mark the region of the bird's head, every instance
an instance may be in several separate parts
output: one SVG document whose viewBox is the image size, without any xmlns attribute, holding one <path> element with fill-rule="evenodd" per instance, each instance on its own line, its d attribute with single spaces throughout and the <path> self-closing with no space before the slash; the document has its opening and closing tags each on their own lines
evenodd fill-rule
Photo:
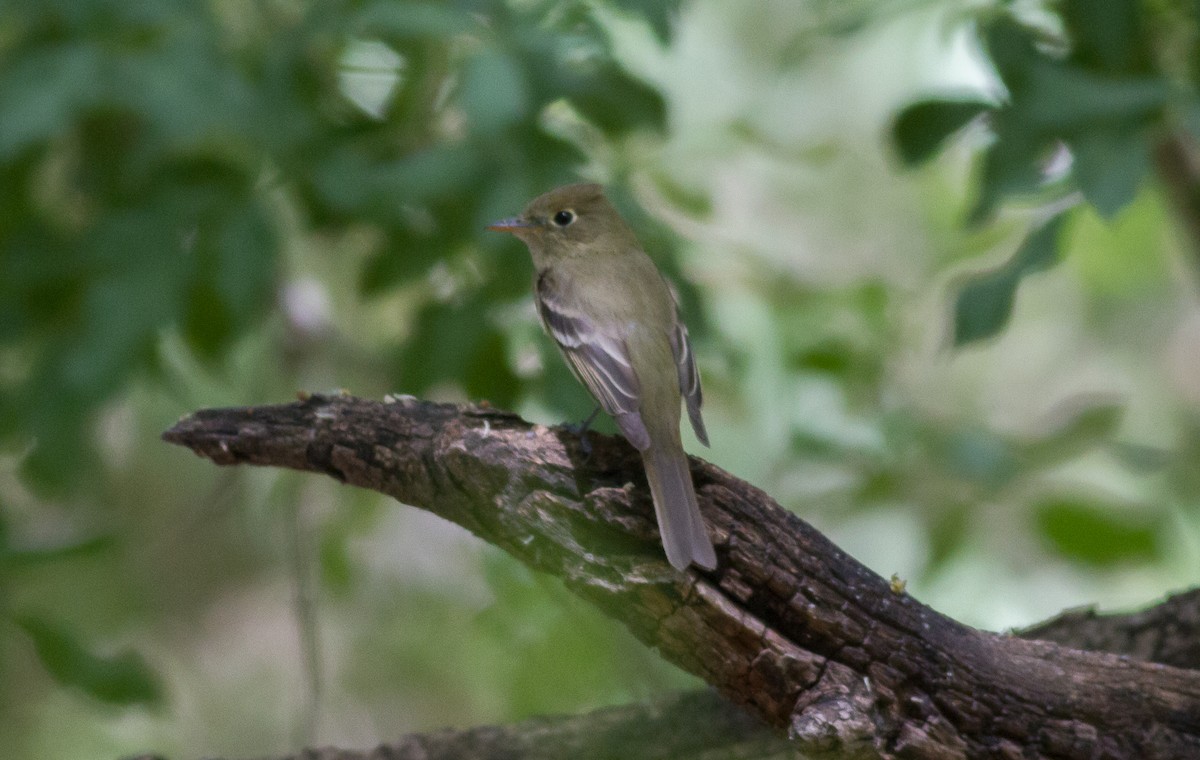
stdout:
<svg viewBox="0 0 1200 760">
<path fill-rule="evenodd" d="M 578 255 L 615 250 L 622 251 L 629 247 L 636 248 L 637 244 L 632 232 L 605 196 L 601 184 L 581 183 L 564 186 L 550 191 L 532 200 L 520 215 L 500 220 L 488 226 L 488 230 L 508 232 L 525 242 L 539 268 L 557 259 Z"/>
</svg>

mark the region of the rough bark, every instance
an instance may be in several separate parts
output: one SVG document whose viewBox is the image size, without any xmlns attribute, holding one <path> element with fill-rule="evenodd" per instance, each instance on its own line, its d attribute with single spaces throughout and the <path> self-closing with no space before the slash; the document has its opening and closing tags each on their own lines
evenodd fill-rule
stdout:
<svg viewBox="0 0 1200 760">
<path fill-rule="evenodd" d="M 629 627 L 636 636 L 787 736 L 807 757 L 922 758 L 1200 758 L 1200 671 L 976 630 L 934 612 L 862 566 L 764 493 L 707 463 L 693 458 L 692 469 L 702 510 L 714 534 L 720 565 L 715 572 L 675 572 L 663 559 L 637 455 L 624 441 L 593 434 L 590 458 L 571 432 L 534 425 L 494 409 L 404 400 L 388 404 L 343 397 L 314 397 L 289 405 L 201 411 L 177 424 L 164 437 L 220 464 L 258 464 L 326 473 L 344 482 L 382 492 L 451 519 L 535 568 L 559 576 L 568 587 Z"/>
<path fill-rule="evenodd" d="M 1067 611 L 1046 622 L 1021 630 L 1018 635 L 1028 638 L 1050 641 L 1078 649 L 1124 654 L 1140 660 L 1189 669 L 1200 669 L 1200 588 L 1170 596 L 1161 603 L 1140 612 L 1129 614 L 1100 614 L 1093 607 Z"/>
</svg>

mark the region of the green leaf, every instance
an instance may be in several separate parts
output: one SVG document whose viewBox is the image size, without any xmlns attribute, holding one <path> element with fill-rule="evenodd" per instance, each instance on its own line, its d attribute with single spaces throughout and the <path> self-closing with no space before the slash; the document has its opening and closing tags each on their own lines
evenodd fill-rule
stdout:
<svg viewBox="0 0 1200 760">
<path fill-rule="evenodd" d="M 84 437 L 88 430 L 78 420 L 87 420 L 96 402 L 94 397 L 75 388 L 68 388 L 58 367 L 58 356 L 45 367 L 39 368 L 39 374 L 10 397 L 6 397 L 0 404 L 12 404 L 10 418 L 19 420 L 18 432 L 36 439 L 36 445 L 21 462 L 20 476 L 23 483 L 46 495 L 65 495 L 80 482 L 82 474 L 91 471 L 98 464 L 95 451 Z"/>
<path fill-rule="evenodd" d="M 0 569 L 22 569 L 49 566 L 76 558 L 92 556 L 112 549 L 116 544 L 115 538 L 109 534 L 56 545 L 34 548 L 14 548 L 6 545 L 3 541 L 3 526 L 0 524 Z"/>
<path fill-rule="evenodd" d="M 391 164 L 380 167 L 380 189 L 395 193 L 394 197 L 401 197 L 416 201 L 429 201 L 450 199 L 471 188 L 477 179 L 482 157 L 472 147 L 456 145 L 428 149 L 412 153 Z"/>
<path fill-rule="evenodd" d="M 216 41 L 207 39 L 190 27 L 191 34 L 179 33 L 169 36 L 159 47 L 123 56 L 114 62 L 115 99 L 144 120 L 148 130 L 140 136 L 144 143 L 153 133 L 174 147 L 196 145 L 208 141 L 228 142 L 249 136 L 255 107 L 254 95 L 238 68 L 222 64 Z"/>
<path fill-rule="evenodd" d="M 1023 132 L 1023 127 L 1013 129 L 1008 126 L 1014 120 L 1010 110 L 1002 110 L 995 113 L 993 122 L 997 135 L 996 141 L 986 150 L 981 163 L 978 196 L 968 216 L 968 224 L 977 225 L 989 219 L 1000 202 L 1007 196 L 1034 194 L 1044 187 L 1046 178 L 1043 169 L 1043 163 L 1053 149 L 1053 142 L 1039 139 Z"/>
<path fill-rule="evenodd" d="M 943 567 L 946 562 L 967 546 L 972 510 L 970 506 L 962 504 L 952 504 L 942 508 L 929 517 L 929 537 L 930 550 L 927 562 L 930 571 L 935 571 Z"/>
<path fill-rule="evenodd" d="M 460 384 L 469 397 L 487 399 L 499 406 L 508 406 L 515 402 L 520 383 L 508 363 L 504 337 L 487 319 L 481 298 L 477 293 L 471 302 L 462 304 L 434 304 L 421 313 L 414 336 L 408 341 L 401 354 L 397 374 L 405 392 L 420 393 L 437 384 L 448 383 Z"/>
<path fill-rule="evenodd" d="M 184 334 L 190 347 L 203 357 L 213 359 L 240 334 L 249 328 L 270 308 L 275 290 L 278 241 L 263 208 L 248 195 L 237 194 L 228 199 L 228 204 L 200 215 L 187 246 L 195 266 L 186 282 L 186 295 L 182 305 Z"/>
<path fill-rule="evenodd" d="M 215 221 L 211 235 L 214 267 L 210 274 L 222 303 L 232 316 L 235 330 L 243 331 L 268 310 L 271 305 L 275 290 L 279 242 L 274 229 L 263 208 L 255 203 L 252 198 L 245 198 L 242 203 L 232 206 L 224 217 Z"/>
<path fill-rule="evenodd" d="M 654 175 L 653 180 L 655 188 L 672 206 L 692 216 L 699 218 L 710 216 L 713 211 L 712 201 L 706 190 L 702 190 L 677 181 L 667 172 L 661 172 Z"/>
<path fill-rule="evenodd" d="M 1027 82 L 1019 97 L 1014 95 L 1013 107 L 1019 111 L 1027 121 L 1027 127 L 1045 134 L 1063 135 L 1094 129 L 1097 124 L 1128 128 L 1142 126 L 1171 100 L 1172 88 L 1168 82 L 1158 77 L 1107 77 L 1046 59 L 1039 62 L 1029 70 Z"/>
<path fill-rule="evenodd" d="M 1073 560 L 1095 566 L 1109 566 L 1124 562 L 1149 562 L 1161 554 L 1159 527 L 1147 518 L 1083 500 L 1057 499 L 1038 505 L 1036 512 L 1039 531 L 1061 555 Z"/>
<path fill-rule="evenodd" d="M 313 181 L 322 201 L 339 210 L 393 223 L 405 223 L 403 203 L 424 203 L 456 197 L 473 187 L 481 166 L 482 157 L 473 147 L 459 144 L 437 146 L 415 151 L 398 158 L 381 159 L 356 145 L 341 146 L 317 162 L 313 170 Z"/>
<path fill-rule="evenodd" d="M 1171 83 L 1161 77 L 1135 72 L 1098 71 L 1094 68 L 1050 56 L 1040 46 L 1038 34 L 1007 16 L 1001 16 L 985 30 L 986 45 L 993 63 L 1010 93 L 1012 108 L 1021 113 L 1027 128 L 1048 136 L 1053 132 L 1085 129 L 1097 122 L 1124 125 L 1139 123 L 1164 106 L 1172 95 Z M 1089 44 L 1088 38 L 1076 41 Z"/>
<path fill-rule="evenodd" d="M 541 28 L 524 30 L 514 42 L 519 46 L 515 52 L 526 75 L 533 100 L 545 105 L 559 99 L 567 99 L 583 118 L 607 134 L 618 135 L 639 128 L 661 129 L 665 123 L 666 107 L 661 93 L 644 82 L 629 75 L 612 59 L 607 38 L 599 28 L 585 20 L 574 34 L 553 35 Z"/>
<path fill-rule="evenodd" d="M 215 360 L 223 347 L 227 345 L 234 332 L 234 325 L 231 317 L 213 283 L 209 280 L 199 279 L 189 286 L 182 328 L 182 334 L 189 348 L 201 358 L 210 361 Z"/>
<path fill-rule="evenodd" d="M 918 102 L 905 107 L 895 119 L 891 128 L 893 142 L 904 164 L 911 167 L 926 161 L 936 153 L 947 139 L 979 115 L 992 108 L 992 104 L 982 100 L 969 98 L 960 100 L 934 99 Z"/>
<path fill-rule="evenodd" d="M 379 0 L 368 4 L 353 16 L 350 27 L 354 35 L 362 37 L 378 37 L 383 39 L 402 40 L 429 38 L 444 38 L 467 32 L 476 26 L 469 15 L 456 9 L 434 3 L 414 2 L 401 2 L 397 0 Z"/>
<path fill-rule="evenodd" d="M 435 240 L 412 234 L 406 230 L 400 229 L 392 232 L 388 237 L 386 245 L 370 257 L 365 263 L 359 279 L 359 291 L 364 296 L 376 295 L 393 286 L 418 276 L 427 271 L 437 254 L 444 252 Z"/>
<path fill-rule="evenodd" d="M 1019 471 L 1019 465 L 1014 456 L 1013 448 L 1009 442 L 991 431 L 970 428 L 951 431 L 937 440 L 936 452 L 946 468 L 956 476 L 974 481 L 993 489 L 998 488 L 1009 482 Z"/>
<path fill-rule="evenodd" d="M 1042 165 L 1062 143 L 1072 147 L 1078 160 L 1075 178 L 1086 196 L 1107 217 L 1128 203 L 1145 172 L 1151 128 L 1163 119 L 1164 110 L 1173 96 L 1173 87 L 1167 79 L 1095 59 L 1095 49 L 1065 60 L 1046 52 L 1038 33 L 1003 15 L 985 30 L 986 45 L 998 72 L 1009 91 L 1010 102 L 995 111 L 992 120 L 995 141 L 985 155 L 978 199 L 969 219 L 975 223 L 985 220 L 1005 197 L 1043 190 Z M 1103 34 L 1077 41 L 1086 47 L 1101 44 L 1107 37 Z"/>
<path fill-rule="evenodd" d="M 1010 93 L 1014 93 L 1023 87 L 1025 70 L 1040 57 L 1035 36 L 1031 29 L 1021 24 L 1009 14 L 999 14 L 993 17 L 993 21 L 984 28 L 982 38 L 988 54 Z"/>
<path fill-rule="evenodd" d="M 4 274 L 0 279 L 0 342 L 45 335 L 47 331 L 52 332 L 71 321 L 78 307 L 89 271 L 82 262 L 77 248 L 64 242 L 39 220 L 29 219 L 22 228 L 0 233 L 0 269 Z"/>
<path fill-rule="evenodd" d="M 15 621 L 32 639 L 38 657 L 49 673 L 61 684 L 78 688 L 98 700 L 115 705 L 141 705 L 154 706 L 163 703 L 163 689 L 158 677 L 141 656 L 131 650 L 112 656 L 101 656 L 90 651 L 71 630 L 62 625 L 37 616 L 19 616 Z"/>
<path fill-rule="evenodd" d="M 1062 403 L 1062 406 L 1075 405 L 1060 426 L 1036 440 L 1023 442 L 1020 447 L 1022 457 L 1027 461 L 1040 463 L 1044 466 L 1067 461 L 1087 450 L 1110 442 L 1123 416 L 1125 406 L 1110 399 L 1082 396 Z"/>
<path fill-rule="evenodd" d="M 163 292 L 164 284 L 157 272 L 149 271 L 142 276 L 105 279 L 97 282 L 89 290 L 84 302 L 82 329 L 61 369 L 66 386 L 81 391 L 91 389 L 98 394 L 107 394 L 129 373 L 139 365 L 139 354 L 151 346 L 160 328 L 168 323 L 174 314 L 175 302 L 171 291 Z"/>
<path fill-rule="evenodd" d="M 1072 173 L 1087 201 L 1106 219 L 1111 219 L 1134 199 L 1141 183 L 1151 169 L 1150 152 L 1146 136 L 1140 133 L 1098 127 L 1076 136 L 1069 144 L 1074 158 Z"/>
<path fill-rule="evenodd" d="M 57 46 L 36 48 L 24 55 L 5 63 L 0 81 L 0 158 L 6 159 L 30 144 L 47 140 L 69 129 L 78 109 L 98 97 L 101 87 L 102 59 L 92 46 L 78 44 L 65 44 Z"/>
<path fill-rule="evenodd" d="M 660 41 L 666 43 L 670 39 L 674 20 L 678 16 L 680 3 L 675 0 L 667 2 L 660 0 L 610 0 L 610 5 L 635 14 L 647 21 Z"/>
<path fill-rule="evenodd" d="M 617 135 L 643 127 L 662 130 L 666 119 L 666 105 L 662 95 L 659 91 L 627 75 L 609 61 L 597 71 L 585 74 L 566 84 L 567 95 L 570 101 L 588 121 L 610 135 Z"/>
<path fill-rule="evenodd" d="M 162 328 L 172 322 L 179 314 L 179 283 L 186 271 L 186 259 L 181 254 L 181 238 L 161 217 L 163 209 L 152 202 L 150 206 L 109 216 L 96 225 L 82 247 L 82 253 L 96 274 L 88 285 L 81 302 L 79 322 L 66 342 L 67 349 L 57 371 L 65 388 L 95 398 L 104 396 L 140 367 Z"/>
<path fill-rule="evenodd" d="M 975 276 L 959 291 L 954 308 L 954 345 L 959 346 L 993 336 L 1001 330 L 1010 317 L 1017 287 L 1023 276 L 1049 267 L 1058 258 L 1058 241 L 1064 215 L 1060 213 L 1031 233 L 1014 256 L 1008 262 L 992 271 Z"/>
<path fill-rule="evenodd" d="M 512 57 L 498 51 L 490 50 L 473 57 L 467 62 L 462 73 L 462 84 L 459 96 L 462 107 L 467 117 L 468 128 L 473 135 L 480 136 L 493 135 L 526 118 L 529 108 L 529 97 L 523 71 Z"/>
<path fill-rule="evenodd" d="M 1060 9 L 1071 45 L 1071 60 L 1086 67 L 1110 73 L 1128 73 L 1145 71 L 1151 63 L 1149 49 L 1141 21 L 1144 10 L 1138 0 L 1064 0 Z"/>
<path fill-rule="evenodd" d="M 1006 324 L 1011 313 L 1018 278 L 1009 267 L 1003 266 L 992 272 L 977 276 L 960 290 L 955 304 L 954 343 L 959 346 L 995 335 Z"/>
</svg>

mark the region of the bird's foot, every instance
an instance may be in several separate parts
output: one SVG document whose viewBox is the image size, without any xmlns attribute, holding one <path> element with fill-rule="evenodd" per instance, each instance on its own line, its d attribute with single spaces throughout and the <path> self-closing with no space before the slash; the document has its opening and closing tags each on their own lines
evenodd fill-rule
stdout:
<svg viewBox="0 0 1200 760">
<path fill-rule="evenodd" d="M 579 423 L 563 425 L 565 429 L 579 436 L 580 440 L 580 446 L 585 456 L 585 461 L 590 458 L 592 451 L 592 446 L 588 434 L 590 426 L 602 408 L 598 404 L 586 419 Z"/>
</svg>

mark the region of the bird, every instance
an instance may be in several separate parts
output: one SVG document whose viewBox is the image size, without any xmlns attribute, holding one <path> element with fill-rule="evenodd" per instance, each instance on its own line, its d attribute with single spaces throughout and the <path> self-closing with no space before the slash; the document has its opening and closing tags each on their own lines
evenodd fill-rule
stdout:
<svg viewBox="0 0 1200 760">
<path fill-rule="evenodd" d="M 692 564 L 711 571 L 717 567 L 717 558 L 700 511 L 680 433 L 681 407 L 685 405 L 697 440 L 710 445 L 700 409 L 703 401 L 700 378 L 686 326 L 681 321 L 673 292 L 630 228 L 606 196 L 600 184 L 579 182 L 554 189 L 533 199 L 519 215 L 494 222 L 487 229 L 513 234 L 528 247 L 535 269 L 534 297 L 540 321 L 574 374 L 616 424 L 627 441 L 641 453 L 666 557 L 672 566 L 682 571 Z"/>
</svg>

